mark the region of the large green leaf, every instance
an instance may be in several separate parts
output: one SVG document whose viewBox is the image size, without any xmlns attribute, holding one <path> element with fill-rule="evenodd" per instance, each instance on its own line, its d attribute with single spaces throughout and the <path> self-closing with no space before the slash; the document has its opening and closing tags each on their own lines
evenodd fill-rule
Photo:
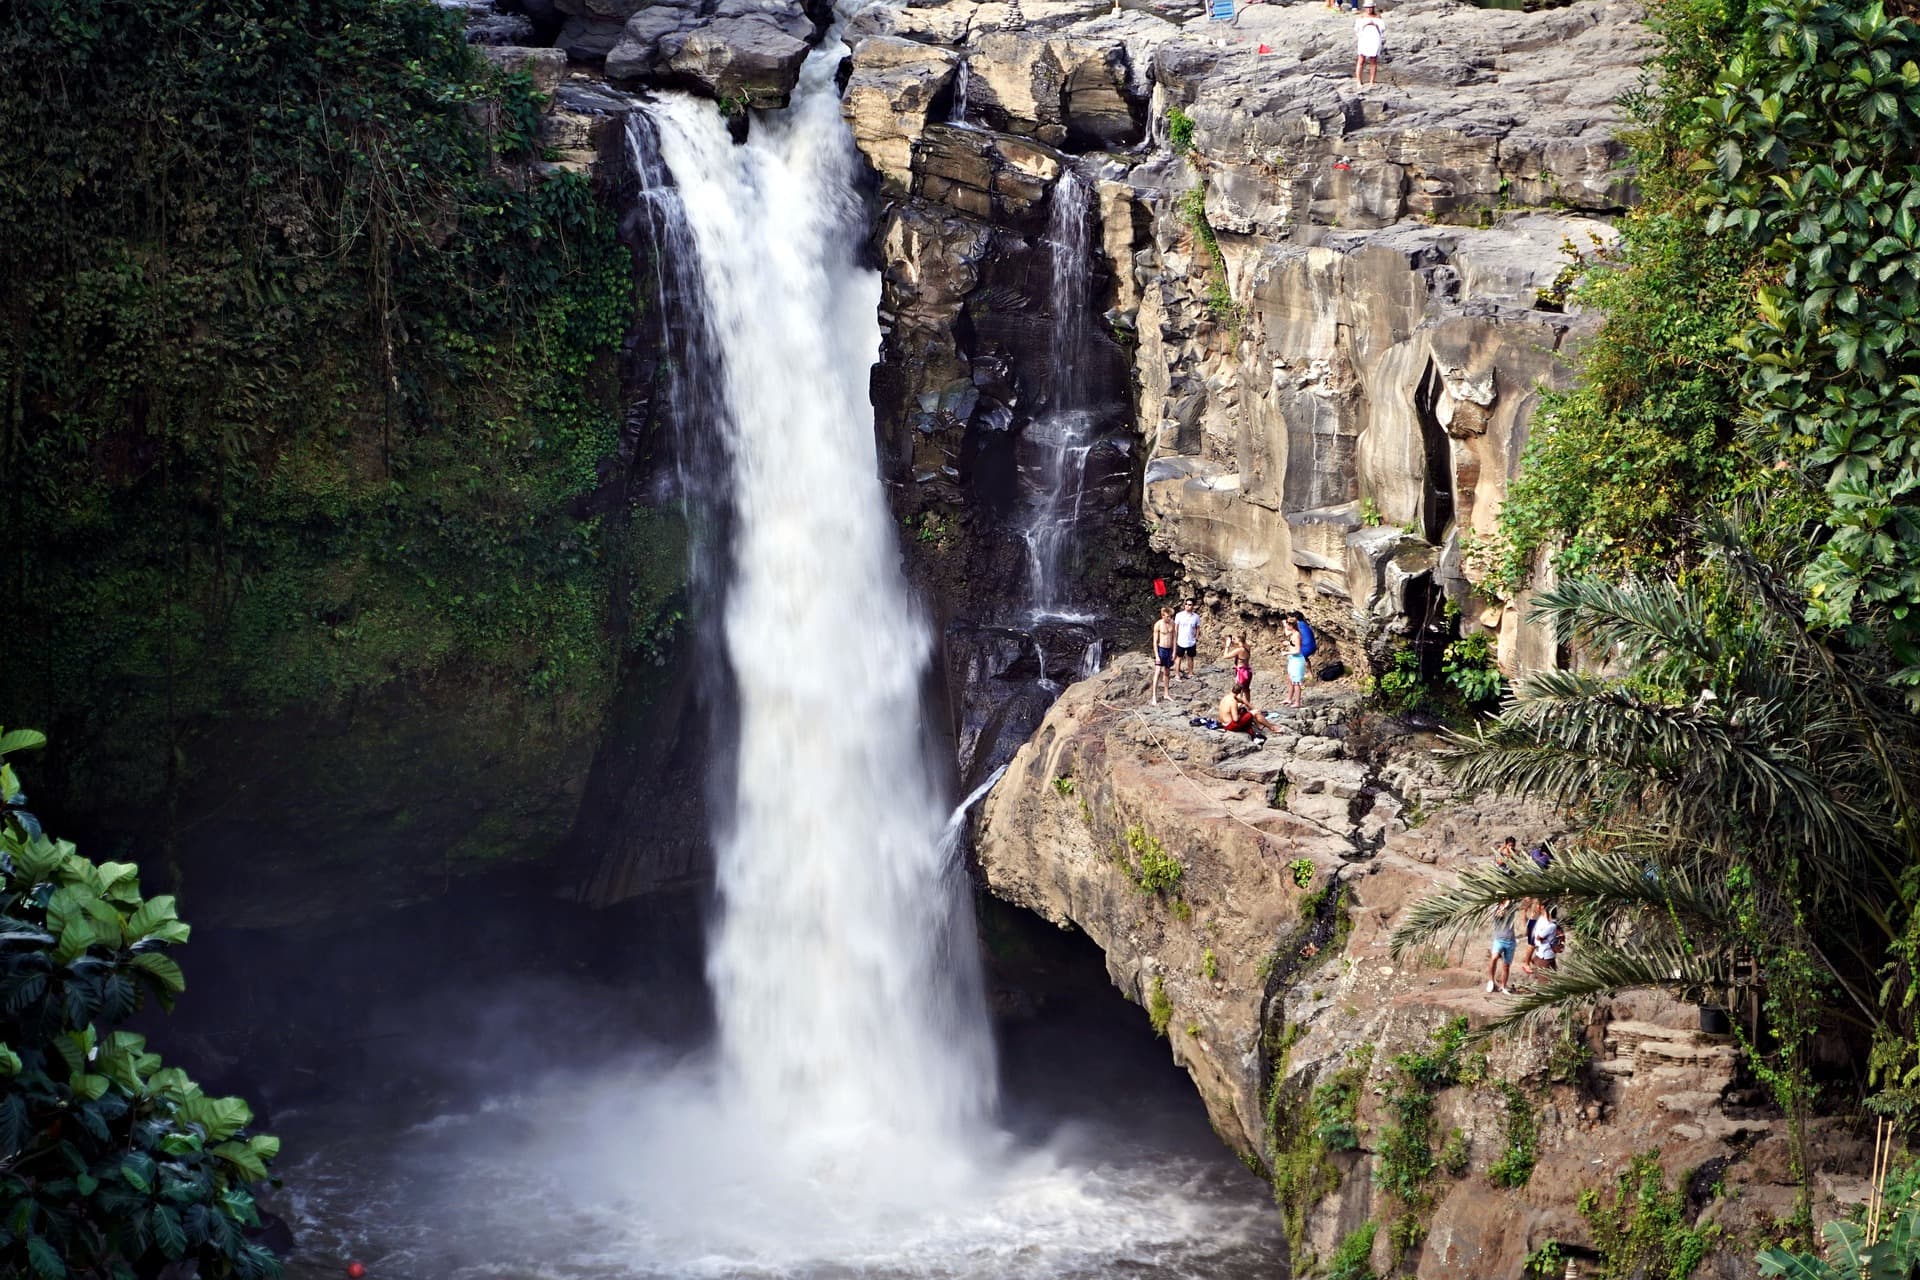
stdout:
<svg viewBox="0 0 1920 1280">
<path fill-rule="evenodd" d="M 47 740 L 45 734 L 39 731 L 30 729 L 16 729 L 0 733 L 0 757 L 18 751 L 39 749 L 45 746 Z"/>
<path fill-rule="evenodd" d="M 177 919 L 175 898 L 171 895 L 159 895 L 145 901 L 126 923 L 126 935 L 131 942 L 150 939 L 171 943 L 186 943 L 189 937 L 189 926 Z"/>
<path fill-rule="evenodd" d="M 211 1141 L 222 1142 L 234 1136 L 252 1120 L 252 1113 L 246 1101 L 239 1097 L 214 1098 L 203 1095 L 196 1095 L 185 1100 L 177 1108 L 176 1117 L 183 1123 L 196 1124 L 203 1128 Z"/>
</svg>

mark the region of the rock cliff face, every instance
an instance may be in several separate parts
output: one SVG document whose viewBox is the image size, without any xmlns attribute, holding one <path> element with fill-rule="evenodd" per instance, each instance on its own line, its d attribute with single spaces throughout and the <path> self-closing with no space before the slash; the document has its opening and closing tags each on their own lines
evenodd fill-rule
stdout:
<svg viewBox="0 0 1920 1280">
<path fill-rule="evenodd" d="M 1646 42 L 1633 5 L 1592 2 L 1537 14 L 1477 10 L 1437 0 L 1396 5 L 1381 83 L 1361 91 L 1352 84 L 1351 21 L 1316 5 L 1248 6 L 1232 25 L 1068 2 L 1027 6 L 1025 29 L 1005 30 L 1002 6 L 961 3 L 869 10 L 856 19 L 846 111 L 883 184 L 890 336 L 877 381 L 879 418 L 909 519 L 929 510 L 971 528 L 995 505 L 993 432 L 1021 435 L 1022 344 L 981 341 L 1020 307 L 1019 241 L 1031 237 L 1062 167 L 1076 167 L 1097 187 L 1105 333 L 1132 365 L 1114 389 L 1130 400 L 1134 440 L 1114 440 L 1115 500 L 1136 500 L 1156 548 L 1181 566 L 1190 584 L 1253 611 L 1301 607 L 1361 635 L 1420 635 L 1448 597 L 1465 610 L 1464 626 L 1498 630 L 1505 662 L 1550 666 L 1553 647 L 1523 630 L 1517 605 L 1477 592 L 1476 548 L 1488 540 L 1542 389 L 1566 383 L 1568 354 L 1595 322 L 1564 303 L 1577 255 L 1602 251 L 1614 237 L 1606 218 L 1633 200 L 1616 103 L 1638 76 Z"/>
<path fill-rule="evenodd" d="M 1478 1026 L 1497 1014 L 1503 997 L 1484 993 L 1485 942 L 1478 936 L 1396 963 L 1386 940 L 1405 907 L 1508 832 L 1530 839 L 1551 833 L 1545 815 L 1510 799 L 1456 795 L 1434 775 L 1423 743 L 1334 696 L 1279 715 L 1281 731 L 1256 750 L 1245 737 L 1190 727 L 1225 686 L 1225 670 L 1206 671 L 1173 702 L 1148 708 L 1146 662 L 1132 657 L 1064 692 L 981 809 L 978 865 L 995 893 L 1087 935 L 1103 949 L 1112 981 L 1147 1009 L 1202 1095 L 1219 1136 L 1274 1177 L 1299 1273 L 1369 1219 L 1382 1223 L 1374 1258 L 1383 1269 L 1393 1251 L 1386 1225 L 1404 1219 L 1420 1229 L 1406 1256 L 1420 1277 L 1520 1275 L 1522 1258 L 1551 1238 L 1579 1257 L 1594 1237 L 1576 1206 L 1582 1190 L 1610 1185 L 1637 1152 L 1656 1151 L 1676 1178 L 1696 1170 L 1690 1205 L 1735 1237 L 1700 1275 L 1747 1276 L 1753 1266 L 1738 1234 L 1791 1210 L 1783 1123 L 1737 1075 L 1732 1037 L 1700 1035 L 1694 1010 L 1654 995 L 1614 1001 L 1587 1026 L 1499 1038 L 1463 1055 L 1457 1082 L 1431 1090 L 1429 1205 L 1412 1213 L 1382 1186 L 1392 1154 L 1396 1054 L 1432 1050 L 1432 1034 L 1456 1018 Z M 1532 1125 L 1533 1170 L 1518 1188 L 1493 1185 L 1487 1172 L 1515 1146 L 1515 1111 Z M 1864 1152 L 1843 1134 L 1819 1135 L 1823 1169 L 1863 1170 Z M 1825 1212 L 1865 1193 L 1858 1176 L 1823 1172 L 1817 1179 Z M 1152 870 L 1163 857 L 1180 863 L 1176 884 Z M 1326 1139 L 1344 1123 L 1352 1137 Z"/>
</svg>

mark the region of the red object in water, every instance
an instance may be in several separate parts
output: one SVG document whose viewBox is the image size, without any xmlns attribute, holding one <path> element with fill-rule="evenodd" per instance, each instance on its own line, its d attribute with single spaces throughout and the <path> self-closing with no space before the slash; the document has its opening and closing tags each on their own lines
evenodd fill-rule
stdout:
<svg viewBox="0 0 1920 1280">
<path fill-rule="evenodd" d="M 1156 596 L 1164 597 L 1167 593 L 1167 585 L 1165 580 L 1161 578 L 1157 578 L 1153 580 L 1153 588 Z"/>
<path fill-rule="evenodd" d="M 1349 170 L 1350 166 L 1344 162 L 1336 162 L 1332 167 L 1336 170 L 1341 171 Z"/>
<path fill-rule="evenodd" d="M 358 1260 L 347 1263 L 346 1273 L 350 1280 L 363 1280 L 367 1273 L 367 1268 Z"/>
</svg>

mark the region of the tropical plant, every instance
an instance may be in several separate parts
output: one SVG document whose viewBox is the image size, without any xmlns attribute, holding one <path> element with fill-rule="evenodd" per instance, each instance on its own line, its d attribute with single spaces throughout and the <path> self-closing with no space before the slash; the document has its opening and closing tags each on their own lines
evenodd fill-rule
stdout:
<svg viewBox="0 0 1920 1280">
<path fill-rule="evenodd" d="M 1477 868 L 1414 907 L 1392 939 L 1396 955 L 1483 924 L 1495 903 L 1523 894 L 1557 902 L 1582 928 L 1557 970 L 1543 975 L 1492 1025 L 1505 1026 L 1626 988 L 1661 987 L 1698 999 L 1742 987 L 1762 1002 L 1779 1048 L 1769 1059 L 1748 1045 L 1755 1067 L 1799 1122 L 1812 1098 L 1805 1057 L 1820 1020 L 1840 1020 L 1906 1043 L 1908 964 L 1898 946 L 1910 917 L 1917 835 L 1911 785 L 1920 775 L 1920 727 L 1891 683 L 1884 654 L 1829 646 L 1805 624 L 1794 529 L 1770 534 L 1763 553 L 1748 540 L 1752 525 L 1714 516 L 1693 534 L 1710 562 L 1681 579 L 1619 583 L 1576 578 L 1538 596 L 1535 612 L 1562 640 L 1624 665 L 1624 678 L 1551 670 L 1526 677 L 1490 726 L 1452 742 L 1445 762 L 1465 784 L 1538 796 L 1584 819 L 1586 832 L 1563 845 L 1551 867 Z"/>
<path fill-rule="evenodd" d="M 1865 1227 L 1858 1221 L 1835 1220 L 1825 1224 L 1826 1257 L 1774 1248 L 1758 1254 L 1759 1274 L 1764 1277 L 1780 1276 L 1792 1280 L 1910 1280 L 1920 1272 L 1920 1165 L 1915 1165 L 1886 1184 L 1883 1215 L 1871 1244 Z"/>
<path fill-rule="evenodd" d="M 1776 0 L 1755 11 L 1752 34 L 1699 105 L 1698 126 L 1689 137 L 1710 209 L 1705 229 L 1763 256 L 1773 270 L 1757 294 L 1758 315 L 1741 336 L 1742 388 L 1757 440 L 1797 466 L 1830 498 L 1829 529 L 1807 571 L 1812 617 L 1826 625 L 1881 631 L 1899 667 L 1893 678 L 1920 704 L 1920 160 L 1920 24 L 1889 13 L 1878 0 L 1860 7 L 1810 0 Z"/>
<path fill-rule="evenodd" d="M 171 950 L 190 936 L 170 897 L 142 898 L 135 865 L 87 860 L 70 843 L 48 837 L 28 810 L 7 755 L 45 743 L 36 731 L 0 733 L 0 1116 L 0 1275 L 131 1280 L 185 1261 L 203 1277 L 264 1277 L 279 1274 L 278 1260 L 245 1233 L 261 1224 L 249 1184 L 265 1179 L 279 1140 L 249 1131 L 252 1115 L 242 1098 L 209 1098 L 180 1069 L 165 1067 L 140 1034 L 118 1029 L 149 997 L 168 1008 L 185 985 Z"/>
</svg>

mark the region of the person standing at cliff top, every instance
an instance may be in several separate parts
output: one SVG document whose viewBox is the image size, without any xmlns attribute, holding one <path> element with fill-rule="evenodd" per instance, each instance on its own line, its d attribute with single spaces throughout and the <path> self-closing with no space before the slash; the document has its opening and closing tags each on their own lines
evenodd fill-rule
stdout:
<svg viewBox="0 0 1920 1280">
<path fill-rule="evenodd" d="M 1193 600 L 1182 601 L 1181 610 L 1174 617 L 1176 633 L 1176 652 L 1180 667 L 1179 674 L 1182 679 L 1194 678 L 1194 671 L 1202 619 L 1195 609 Z"/>
<path fill-rule="evenodd" d="M 1152 641 L 1155 651 L 1155 664 L 1150 692 L 1150 704 L 1157 703 L 1162 687 L 1171 701 L 1171 682 L 1175 658 L 1175 642 L 1176 628 L 1173 613 L 1170 607 L 1162 607 L 1153 628 Z"/>
<path fill-rule="evenodd" d="M 1377 83 L 1378 65 L 1384 46 L 1384 23 L 1379 15 L 1374 0 L 1362 0 L 1361 13 L 1355 24 L 1356 48 L 1355 81 L 1357 87 L 1368 83 Z M 1363 81 L 1362 76 L 1363 69 L 1368 72 L 1369 78 Z"/>
</svg>

